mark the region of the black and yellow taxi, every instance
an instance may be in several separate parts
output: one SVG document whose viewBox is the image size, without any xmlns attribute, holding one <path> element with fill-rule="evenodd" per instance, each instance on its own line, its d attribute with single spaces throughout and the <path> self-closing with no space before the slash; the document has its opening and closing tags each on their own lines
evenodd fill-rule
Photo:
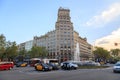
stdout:
<svg viewBox="0 0 120 80">
<path fill-rule="evenodd" d="M 34 67 L 35 67 L 35 70 L 40 71 L 51 71 L 52 69 L 53 68 L 48 65 L 44 63 L 36 63 Z"/>
<path fill-rule="evenodd" d="M 18 62 L 17 64 L 16 62 L 16 67 L 26 67 L 28 65 L 27 62 Z"/>
</svg>

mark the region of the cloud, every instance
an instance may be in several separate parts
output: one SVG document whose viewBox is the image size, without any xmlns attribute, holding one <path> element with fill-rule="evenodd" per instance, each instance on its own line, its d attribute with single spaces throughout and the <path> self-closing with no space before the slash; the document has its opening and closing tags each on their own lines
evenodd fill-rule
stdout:
<svg viewBox="0 0 120 80">
<path fill-rule="evenodd" d="M 98 44 L 108 44 L 109 42 L 109 41 L 102 39 L 104 40 L 99 41 Z"/>
<path fill-rule="evenodd" d="M 103 47 L 109 50 L 112 49 L 116 48 L 117 47 L 113 44 L 115 43 L 119 43 L 118 48 L 120 48 L 120 28 L 116 30 L 111 33 L 111 34 L 96 40 L 95 42 L 95 46 Z"/>
<path fill-rule="evenodd" d="M 113 4 L 106 10 L 100 13 L 102 14 L 98 15 L 97 15 L 92 18 L 88 21 L 87 21 L 85 25 L 88 26 L 99 26 L 97 25 L 101 26 L 99 25 L 104 25 L 112 21 L 118 17 L 119 15 L 120 17 L 120 3 L 115 3 Z"/>
</svg>

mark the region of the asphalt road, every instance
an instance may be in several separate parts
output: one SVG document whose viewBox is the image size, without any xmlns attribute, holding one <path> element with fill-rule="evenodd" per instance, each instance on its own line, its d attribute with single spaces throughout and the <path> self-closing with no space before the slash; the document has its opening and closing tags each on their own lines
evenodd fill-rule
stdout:
<svg viewBox="0 0 120 80">
<path fill-rule="evenodd" d="M 32 67 L 23 67 L 19 68 L 15 68 L 11 70 L 5 71 L 0 71 L 0 80 L 120 80 L 120 73 L 114 73 L 112 72 L 112 68 L 100 69 L 86 69 L 70 70 L 71 71 L 66 70 L 50 71 L 46 72 L 38 71 L 34 71 L 36 70 Z"/>
</svg>

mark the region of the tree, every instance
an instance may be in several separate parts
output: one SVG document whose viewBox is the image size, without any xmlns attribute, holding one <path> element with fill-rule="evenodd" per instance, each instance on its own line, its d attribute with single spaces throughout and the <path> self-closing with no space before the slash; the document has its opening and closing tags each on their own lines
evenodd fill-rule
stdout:
<svg viewBox="0 0 120 80">
<path fill-rule="evenodd" d="M 24 48 L 23 50 L 19 51 L 18 54 L 19 55 L 23 56 L 24 58 L 26 56 L 27 52 Z"/>
<path fill-rule="evenodd" d="M 0 58 L 1 60 L 5 51 L 5 47 L 6 39 L 4 35 L 2 33 L 0 36 Z"/>
<path fill-rule="evenodd" d="M 24 49 L 23 49 L 19 51 L 17 57 L 14 59 L 17 60 L 19 62 L 25 61 L 24 60 L 28 54 L 28 52 Z"/>
<path fill-rule="evenodd" d="M 110 51 L 112 56 L 111 61 L 116 62 L 120 60 L 120 55 L 119 57 L 120 53 L 120 49 L 111 49 Z"/>
<path fill-rule="evenodd" d="M 3 60 L 4 59 L 9 60 L 13 60 L 13 59 L 17 54 L 17 49 L 16 42 L 14 42 L 6 41 L 6 37 L 2 34 L 0 36 L 0 59 Z"/>
<path fill-rule="evenodd" d="M 5 54 L 7 59 L 8 57 L 8 60 L 13 60 L 14 57 L 17 56 L 18 51 L 17 53 L 18 48 L 16 44 L 16 42 L 12 42 L 8 41 L 7 43 L 6 41 L 6 49 Z"/>
<path fill-rule="evenodd" d="M 39 57 L 43 58 L 47 56 L 48 52 L 45 47 L 33 46 L 31 50 L 32 51 L 29 51 L 31 57 Z"/>
<path fill-rule="evenodd" d="M 106 61 L 110 56 L 109 52 L 106 50 L 100 47 L 95 47 L 95 50 L 93 51 L 95 58 L 95 60 L 102 61 Z"/>
<path fill-rule="evenodd" d="M 111 49 L 111 51 L 110 51 L 113 56 L 116 57 L 120 54 L 120 49 Z"/>
<path fill-rule="evenodd" d="M 48 53 L 48 52 L 45 47 L 40 47 L 42 48 L 41 51 L 42 49 L 41 53 L 42 51 L 41 57 L 47 57 Z"/>
<path fill-rule="evenodd" d="M 6 39 L 4 35 L 2 33 L 0 36 L 0 48 L 3 47 L 5 47 Z"/>
</svg>

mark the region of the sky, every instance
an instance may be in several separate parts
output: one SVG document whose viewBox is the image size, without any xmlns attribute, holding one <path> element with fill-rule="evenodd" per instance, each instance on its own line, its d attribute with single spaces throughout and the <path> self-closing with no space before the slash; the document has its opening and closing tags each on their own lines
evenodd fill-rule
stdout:
<svg viewBox="0 0 120 80">
<path fill-rule="evenodd" d="M 17 44 L 19 44 L 33 39 L 34 36 L 40 36 L 45 34 L 50 31 L 55 30 L 55 24 L 57 20 L 57 16 L 58 10 L 60 7 L 68 9 L 70 9 L 70 13 L 71 21 L 73 22 L 74 30 L 78 32 L 80 37 L 86 37 L 88 42 L 89 43 L 93 45 L 108 47 L 109 46 L 114 46 L 114 44 L 115 42 L 120 43 L 120 0 L 0 0 L 0 34 L 4 34 L 7 40 L 12 41 L 16 41 Z"/>
</svg>

